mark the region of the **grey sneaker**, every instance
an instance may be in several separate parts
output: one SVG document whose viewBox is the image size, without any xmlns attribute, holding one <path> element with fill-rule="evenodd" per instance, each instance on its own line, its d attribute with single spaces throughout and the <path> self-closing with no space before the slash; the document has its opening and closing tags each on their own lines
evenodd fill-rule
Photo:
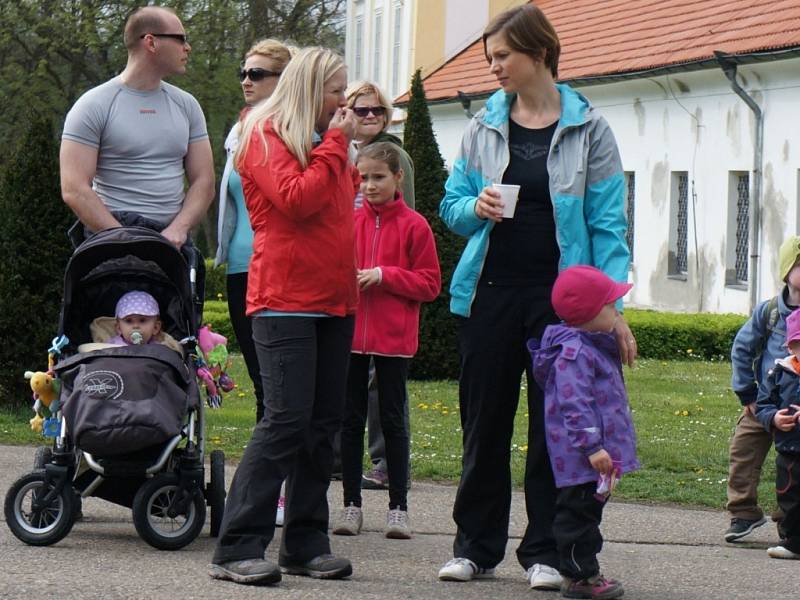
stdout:
<svg viewBox="0 0 800 600">
<path fill-rule="evenodd" d="M 280 568 L 272 562 L 262 559 L 248 559 L 244 560 L 232 561 L 219 564 L 210 564 L 209 569 L 209 574 L 212 578 L 231 581 L 241 584 L 258 585 L 267 585 L 279 582 L 282 578 Z"/>
<path fill-rule="evenodd" d="M 757 528 L 763 525 L 767 522 L 766 518 L 762 517 L 763 518 L 751 520 L 738 518 L 732 518 L 730 526 L 724 535 L 725 542 L 734 542 L 750 534 Z"/>
<path fill-rule="evenodd" d="M 362 509 L 356 506 L 351 503 L 343 509 L 337 522 L 332 530 L 332 534 L 339 535 L 354 536 L 360 533 L 363 523 L 363 516 Z"/>
<path fill-rule="evenodd" d="M 323 554 L 310 560 L 305 563 L 292 565 L 280 565 L 281 571 L 287 574 L 294 575 L 307 576 L 319 579 L 341 579 L 352 575 L 352 566 L 349 560 L 337 557 L 331 554 Z"/>
<path fill-rule="evenodd" d="M 385 538 L 396 539 L 411 539 L 411 531 L 408 512 L 398 509 L 390 509 L 387 514 L 387 523 L 385 533 Z"/>
</svg>

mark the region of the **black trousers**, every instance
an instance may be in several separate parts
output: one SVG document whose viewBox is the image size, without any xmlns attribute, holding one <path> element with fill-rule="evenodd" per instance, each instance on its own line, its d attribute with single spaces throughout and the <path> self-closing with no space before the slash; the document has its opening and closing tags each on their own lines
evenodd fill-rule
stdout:
<svg viewBox="0 0 800 600">
<path fill-rule="evenodd" d="M 606 501 L 598 499 L 595 495 L 597 487 L 596 481 L 584 484 L 562 488 L 558 490 L 553 528 L 559 556 L 559 570 L 562 575 L 577 580 L 582 580 L 596 575 L 600 572 L 597 557 L 602 548 L 603 540 L 599 527 L 602 519 L 602 514 Z"/>
<path fill-rule="evenodd" d="M 781 544 L 789 550 L 800 555 L 800 455 L 776 452 L 776 488 L 778 505 L 785 515 L 781 525 L 786 537 Z"/>
<path fill-rule="evenodd" d="M 329 512 L 326 494 L 329 486 L 333 462 L 332 444 L 334 435 L 341 425 L 354 323 L 354 317 L 299 317 L 283 316 L 253 318 L 253 336 L 259 360 L 267 403 L 264 418 L 257 424 L 231 484 L 219 539 L 213 559 L 214 563 L 262 557 L 274 534 L 276 505 L 283 480 L 286 479 L 286 509 L 279 560 L 282 565 L 299 564 L 331 551 L 328 533 Z"/>
<path fill-rule="evenodd" d="M 263 386 L 252 331 L 252 319 L 246 315 L 247 272 L 242 273 L 228 274 L 226 278 L 226 287 L 230 320 L 245 362 L 249 376 L 253 383 L 256 400 L 256 423 L 260 422 L 264 414 L 264 399 Z"/>
<path fill-rule="evenodd" d="M 462 473 L 453 511 L 457 532 L 453 548 L 454 556 L 469 558 L 482 568 L 493 568 L 502 561 L 507 543 L 511 496 L 510 450 L 514 419 L 519 401 L 521 376 L 526 372 L 529 421 L 525 479 L 526 508 L 528 525 L 517 551 L 517 559 L 526 570 L 536 562 L 558 568 L 558 556 L 552 528 L 557 492 L 548 455 L 544 433 L 544 396 L 531 375 L 531 361 L 525 342 L 532 337 L 541 338 L 545 327 L 559 321 L 550 306 L 550 288 L 505 287 L 482 285 L 478 289 L 469 318 L 461 319 L 459 334 L 461 365 L 459 397 L 463 435 Z"/>
<path fill-rule="evenodd" d="M 400 357 L 373 356 L 353 353 L 351 357 L 348 379 L 346 405 L 341 437 L 341 446 L 344 502 L 345 506 L 351 503 L 361 507 L 361 484 L 364 447 L 364 430 L 367 419 L 370 361 L 374 359 L 378 393 L 378 409 L 385 445 L 389 484 L 389 507 L 407 510 L 407 488 L 409 461 L 409 430 L 406 419 L 407 405 L 406 385 L 409 359 Z"/>
</svg>

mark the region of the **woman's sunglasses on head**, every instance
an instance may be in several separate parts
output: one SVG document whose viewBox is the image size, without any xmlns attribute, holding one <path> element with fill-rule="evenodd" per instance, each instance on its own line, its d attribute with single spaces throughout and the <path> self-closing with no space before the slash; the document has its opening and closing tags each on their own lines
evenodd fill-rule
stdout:
<svg viewBox="0 0 800 600">
<path fill-rule="evenodd" d="M 261 68 L 252 68 L 248 69 L 241 69 L 239 72 L 239 78 L 241 83 L 247 78 L 249 78 L 251 82 L 258 82 L 268 77 L 279 77 L 282 73 Z"/>
<path fill-rule="evenodd" d="M 374 106 L 370 107 L 354 107 L 352 110 L 357 116 L 362 118 L 367 116 L 371 113 L 377 117 L 383 116 L 385 114 L 386 110 L 384 106 Z"/>
</svg>

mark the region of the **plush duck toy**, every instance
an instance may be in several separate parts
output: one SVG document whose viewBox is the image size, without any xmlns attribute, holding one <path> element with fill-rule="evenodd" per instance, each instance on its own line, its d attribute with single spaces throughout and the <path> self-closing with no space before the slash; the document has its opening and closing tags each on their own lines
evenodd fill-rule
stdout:
<svg viewBox="0 0 800 600">
<path fill-rule="evenodd" d="M 34 372 L 30 371 L 26 371 L 24 375 L 26 379 L 30 380 L 30 386 L 33 392 L 34 403 L 33 408 L 35 415 L 30 421 L 31 429 L 36 432 L 42 432 L 44 419 L 42 412 L 46 408 L 52 415 L 59 409 L 59 402 L 58 398 L 60 388 L 59 381 L 53 377 L 48 373 L 40 371 Z"/>
</svg>

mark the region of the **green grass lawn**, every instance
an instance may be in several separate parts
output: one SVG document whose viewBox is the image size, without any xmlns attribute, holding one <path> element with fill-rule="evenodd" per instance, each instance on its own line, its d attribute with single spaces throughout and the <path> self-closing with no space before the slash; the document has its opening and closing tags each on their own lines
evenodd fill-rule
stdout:
<svg viewBox="0 0 800 600">
<path fill-rule="evenodd" d="M 730 365 L 718 362 L 641 360 L 634 369 L 626 369 L 626 378 L 637 430 L 639 455 L 644 469 L 624 477 L 617 488 L 616 497 L 635 501 L 665 502 L 723 508 L 725 503 L 728 441 L 740 408 L 730 389 Z M 412 426 L 412 471 L 415 479 L 457 482 L 460 473 L 461 434 L 456 383 L 451 381 L 413 382 L 408 384 Z M 239 459 L 248 441 L 255 418 L 253 387 L 247 376 L 241 357 L 236 356 L 232 373 L 239 387 L 225 397 L 222 409 L 208 412 L 208 449 L 222 448 L 229 459 Z M 0 412 L 0 444 L 38 444 L 42 440 L 28 428 L 29 411 L 15 413 Z M 512 440 L 512 472 L 515 485 L 521 486 L 526 453 L 527 407 L 523 390 Z M 774 507 L 774 457 L 771 453 L 766 463 L 759 492 L 763 506 Z"/>
</svg>

